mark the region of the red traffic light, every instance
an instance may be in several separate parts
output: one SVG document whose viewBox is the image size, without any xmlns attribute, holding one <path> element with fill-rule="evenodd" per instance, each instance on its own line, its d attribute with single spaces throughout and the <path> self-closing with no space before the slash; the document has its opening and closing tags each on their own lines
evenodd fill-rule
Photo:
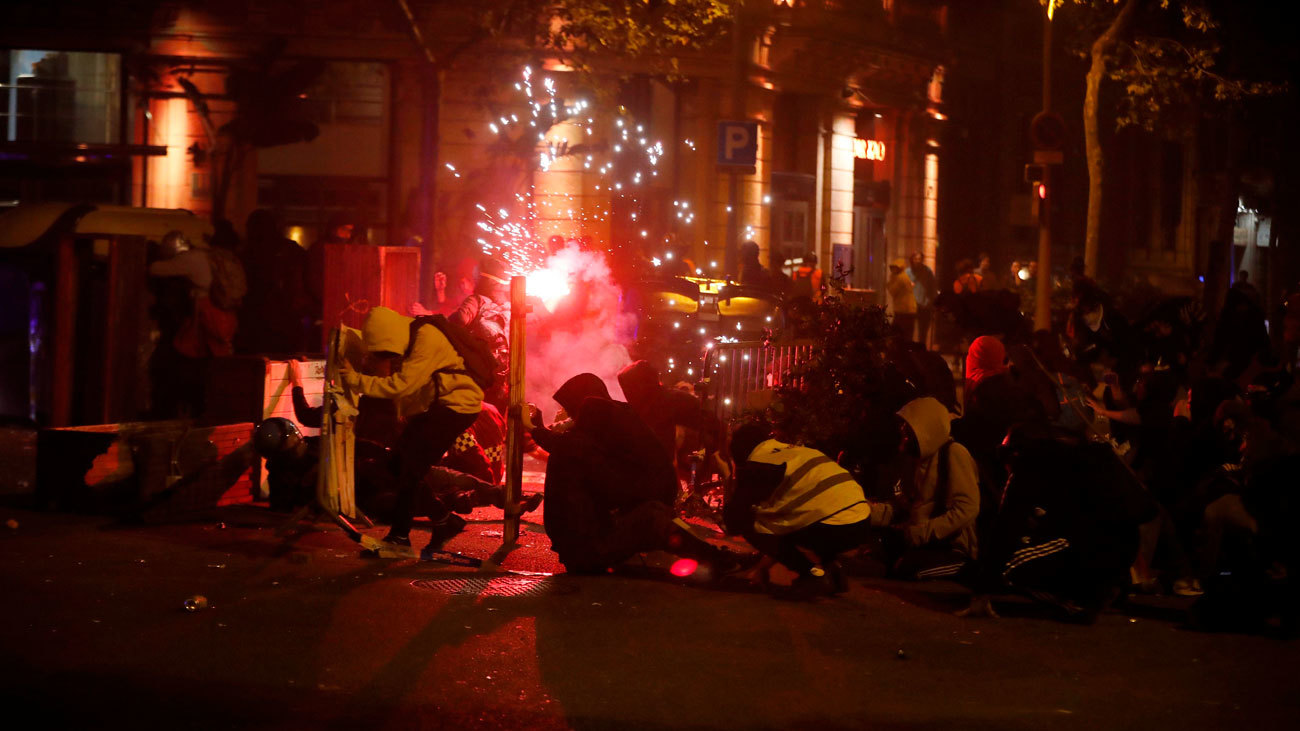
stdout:
<svg viewBox="0 0 1300 731">
<path fill-rule="evenodd" d="M 1047 200 L 1047 188 L 1046 184 L 1040 183 L 1036 187 L 1036 191 L 1037 195 L 1040 200 Z"/>
</svg>

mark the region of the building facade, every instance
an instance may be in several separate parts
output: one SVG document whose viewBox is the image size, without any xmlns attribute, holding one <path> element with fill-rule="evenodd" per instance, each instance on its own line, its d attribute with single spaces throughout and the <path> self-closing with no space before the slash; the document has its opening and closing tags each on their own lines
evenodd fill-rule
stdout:
<svg viewBox="0 0 1300 731">
<path fill-rule="evenodd" d="M 438 71 L 438 92 L 430 96 L 428 60 L 395 5 L 354 0 L 303 0 L 154 2 L 125 1 L 94 5 L 71 2 L 17 3 L 0 35 L 0 205 L 68 199 L 188 210 L 241 222 L 257 207 L 279 211 L 291 237 L 309 247 L 335 215 L 351 216 L 372 243 L 395 244 L 431 238 L 430 262 L 476 249 L 488 210 L 492 229 L 518 225 L 537 241 L 557 236 L 658 257 L 671 246 L 687 252 L 700 270 L 720 275 L 728 268 L 729 208 L 737 213 L 735 240 L 755 240 L 765 261 L 817 254 L 823 269 L 852 287 L 881 289 L 889 259 L 919 251 L 933 264 L 938 252 L 946 3 L 923 0 L 751 0 L 742 4 L 730 34 L 683 55 L 674 75 L 612 58 L 597 83 L 554 60 L 499 41 L 470 44 Z M 464 41 L 466 10 L 412 1 L 415 21 L 435 55 Z M 718 123 L 729 119 L 757 122 L 758 138 L 754 165 L 738 169 L 718 166 Z M 532 101 L 519 95 L 524 68 L 552 104 L 588 106 L 543 128 L 515 133 L 503 121 L 530 116 Z M 260 104 L 260 119 L 283 117 L 264 144 L 232 145 L 220 129 L 243 121 Z M 642 128 L 630 140 L 661 144 L 650 166 L 620 158 L 618 118 Z M 235 77 L 258 80 L 255 93 L 231 83 Z M 314 134 L 296 134 L 300 122 L 313 127 Z"/>
</svg>

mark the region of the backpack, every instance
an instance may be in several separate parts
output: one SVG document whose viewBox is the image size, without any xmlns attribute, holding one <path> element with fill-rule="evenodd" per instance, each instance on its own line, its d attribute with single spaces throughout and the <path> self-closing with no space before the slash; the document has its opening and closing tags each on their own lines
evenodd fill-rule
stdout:
<svg viewBox="0 0 1300 731">
<path fill-rule="evenodd" d="M 248 289 L 246 277 L 242 264 L 234 253 L 224 248 L 214 247 L 207 251 L 212 273 L 212 281 L 209 294 L 211 302 L 219 308 L 228 311 L 238 310 Z"/>
<path fill-rule="evenodd" d="M 491 389 L 496 383 L 497 360 L 488 344 L 475 336 L 466 328 L 458 323 L 448 320 L 444 315 L 436 315 L 416 317 L 411 325 L 409 342 L 404 357 L 409 357 L 415 343 L 418 329 L 425 325 L 434 326 L 447 338 L 465 363 L 465 369 L 441 369 L 442 372 L 468 375 L 485 392 Z"/>
</svg>

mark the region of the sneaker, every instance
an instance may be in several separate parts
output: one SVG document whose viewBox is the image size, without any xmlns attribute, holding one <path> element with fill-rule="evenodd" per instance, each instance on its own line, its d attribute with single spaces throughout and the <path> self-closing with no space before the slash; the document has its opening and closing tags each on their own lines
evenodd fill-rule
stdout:
<svg viewBox="0 0 1300 731">
<path fill-rule="evenodd" d="M 465 519 L 456 514 L 448 514 L 443 520 L 434 524 L 431 531 L 431 540 L 428 547 L 436 549 L 440 548 L 449 540 L 464 530 L 466 525 Z"/>
<path fill-rule="evenodd" d="M 544 493 L 535 493 L 527 496 L 521 503 L 522 512 L 526 513 L 534 511 L 541 505 L 544 499 Z"/>
<path fill-rule="evenodd" d="M 791 601 L 811 601 L 821 597 L 834 596 L 834 587 L 823 569 L 815 567 L 808 573 L 802 574 L 788 587 L 779 587 L 774 590 L 773 594 L 775 598 Z"/>
<path fill-rule="evenodd" d="M 397 547 L 402 547 L 407 548 L 411 547 L 411 542 L 409 536 L 401 535 L 396 535 L 389 533 L 383 540 L 384 543 Z"/>
<path fill-rule="evenodd" d="M 450 496 L 449 501 L 451 510 L 456 513 L 463 515 L 471 514 L 476 506 L 476 500 L 473 491 L 466 491 Z M 443 498 L 446 503 L 447 498 Z"/>
<path fill-rule="evenodd" d="M 405 536 L 396 536 L 391 533 L 382 540 L 382 547 L 375 549 L 369 549 L 363 548 L 360 555 L 364 558 L 381 558 L 386 548 L 390 553 L 390 558 L 394 554 L 401 554 L 410 551 L 411 544 L 409 538 Z"/>
</svg>

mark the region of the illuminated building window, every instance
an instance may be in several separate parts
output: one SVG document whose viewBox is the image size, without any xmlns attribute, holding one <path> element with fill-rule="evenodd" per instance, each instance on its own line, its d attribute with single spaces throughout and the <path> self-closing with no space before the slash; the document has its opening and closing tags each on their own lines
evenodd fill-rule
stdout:
<svg viewBox="0 0 1300 731">
<path fill-rule="evenodd" d="M 0 140 L 11 142 L 55 142 L 97 144 L 120 143 L 121 75 L 121 57 L 116 54 L 70 52 L 20 49 L 0 52 Z"/>
</svg>

